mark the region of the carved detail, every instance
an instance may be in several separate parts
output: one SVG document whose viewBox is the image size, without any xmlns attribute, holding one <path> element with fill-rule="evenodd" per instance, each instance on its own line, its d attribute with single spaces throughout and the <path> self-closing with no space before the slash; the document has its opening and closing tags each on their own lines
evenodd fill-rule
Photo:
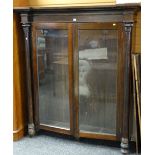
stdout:
<svg viewBox="0 0 155 155">
<path fill-rule="evenodd" d="M 129 79 L 130 75 L 130 65 L 131 49 L 131 39 L 133 22 L 126 22 L 124 23 L 125 39 L 124 47 L 125 57 L 125 63 L 124 67 L 125 71 L 124 76 L 124 97 L 123 114 L 123 122 L 122 135 L 121 148 L 121 152 L 124 153 L 128 153 L 128 147 L 129 149 L 128 143 L 129 127 L 129 106 L 130 96 L 129 98 L 130 94 L 130 83 Z"/>
<path fill-rule="evenodd" d="M 126 138 L 122 138 L 121 145 L 121 152 L 125 154 L 129 153 L 128 152 L 129 145 L 128 144 L 128 139 Z"/>
<path fill-rule="evenodd" d="M 33 113 L 33 109 L 32 92 L 32 83 L 31 78 L 32 80 L 31 69 L 31 21 L 30 17 L 32 17 L 27 13 L 23 13 L 25 14 L 21 14 L 21 21 L 24 33 L 25 41 L 25 50 L 26 62 L 26 66 L 27 86 L 28 103 L 28 118 L 29 116 L 28 121 L 29 125 L 28 130 L 30 136 L 33 136 L 35 133 L 34 126 Z"/>
<path fill-rule="evenodd" d="M 126 32 L 131 32 L 132 31 L 133 23 L 133 22 L 129 23 L 124 23 L 125 31 Z"/>
<path fill-rule="evenodd" d="M 35 134 L 35 128 L 34 124 L 28 124 L 28 133 L 30 137 L 33 137 Z"/>
<path fill-rule="evenodd" d="M 21 16 L 21 22 L 24 26 L 25 23 L 26 25 L 30 23 L 31 23 L 31 18 L 30 14 L 26 13 L 22 13 Z"/>
</svg>

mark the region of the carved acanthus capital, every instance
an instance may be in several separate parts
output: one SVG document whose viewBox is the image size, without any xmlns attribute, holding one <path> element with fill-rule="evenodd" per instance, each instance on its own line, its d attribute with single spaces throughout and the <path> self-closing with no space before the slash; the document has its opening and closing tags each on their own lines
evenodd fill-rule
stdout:
<svg viewBox="0 0 155 155">
<path fill-rule="evenodd" d="M 133 23 L 134 22 L 125 22 L 124 24 L 125 32 L 131 32 L 132 31 Z"/>
</svg>

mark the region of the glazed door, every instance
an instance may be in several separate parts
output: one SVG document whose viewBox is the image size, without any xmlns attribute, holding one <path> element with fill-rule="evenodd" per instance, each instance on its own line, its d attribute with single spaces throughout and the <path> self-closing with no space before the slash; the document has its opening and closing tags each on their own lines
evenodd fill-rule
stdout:
<svg viewBox="0 0 155 155">
<path fill-rule="evenodd" d="M 73 129 L 72 112 L 72 53 L 72 24 L 50 23 L 34 23 L 33 26 L 33 46 L 34 44 L 33 51 L 34 52 L 33 59 L 33 69 L 35 85 L 34 89 L 35 97 L 35 113 L 36 111 L 35 117 L 36 123 L 39 129 L 43 129 L 50 130 L 62 133 L 71 134 Z"/>
<path fill-rule="evenodd" d="M 121 121 L 120 123 L 121 115 L 120 100 L 119 96 L 121 89 L 117 88 L 119 84 L 123 84 L 121 80 L 120 75 L 119 63 L 121 63 L 121 58 L 117 55 L 122 54 L 120 45 L 121 27 L 119 23 L 87 23 L 83 24 L 78 24 L 76 27 L 75 52 L 76 50 L 75 63 L 75 88 L 76 104 L 78 108 L 77 117 L 77 133 L 79 137 L 85 137 L 101 139 L 106 139 L 117 140 L 121 131 Z"/>
<path fill-rule="evenodd" d="M 33 54 L 33 65 L 35 111 L 35 122 L 39 129 L 44 129 L 67 134 L 73 135 L 76 137 L 84 137 L 102 139 L 118 140 L 121 135 L 122 120 L 123 92 L 123 82 L 124 76 L 123 70 L 124 62 L 122 36 L 122 27 L 120 23 L 41 23 L 35 23 L 33 26 Z"/>
</svg>

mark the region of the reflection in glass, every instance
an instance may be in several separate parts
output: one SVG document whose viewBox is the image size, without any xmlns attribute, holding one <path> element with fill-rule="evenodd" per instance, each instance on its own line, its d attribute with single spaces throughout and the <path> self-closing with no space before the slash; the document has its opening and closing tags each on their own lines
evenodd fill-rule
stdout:
<svg viewBox="0 0 155 155">
<path fill-rule="evenodd" d="M 112 134 L 116 134 L 116 88 L 117 74 L 116 76 L 117 70 L 117 48 L 118 38 L 117 30 L 79 30 L 79 126 L 80 130 L 84 132 L 103 133 Z"/>
<path fill-rule="evenodd" d="M 38 30 L 37 33 L 37 55 L 39 86 L 39 114 L 40 124 L 48 125 L 50 126 L 63 128 L 68 129 L 70 128 L 69 101 L 68 90 L 69 92 L 68 79 L 68 32 L 65 30 Z"/>
</svg>

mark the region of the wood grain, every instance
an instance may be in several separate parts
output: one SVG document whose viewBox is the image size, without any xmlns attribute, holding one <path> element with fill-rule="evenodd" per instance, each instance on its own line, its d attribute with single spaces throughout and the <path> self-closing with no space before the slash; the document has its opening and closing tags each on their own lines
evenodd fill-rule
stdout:
<svg viewBox="0 0 155 155">
<path fill-rule="evenodd" d="M 111 140 L 116 141 L 117 139 L 118 138 L 114 135 L 110 135 L 106 134 L 108 135 L 98 134 L 96 134 L 92 133 L 94 134 L 90 133 L 82 133 L 82 131 L 79 135 L 80 137 L 89 138 L 98 139 Z"/>
<path fill-rule="evenodd" d="M 13 7 L 22 7 L 29 6 L 29 0 L 13 0 Z"/>
<path fill-rule="evenodd" d="M 116 0 L 81 0 L 77 2 L 76 0 L 51 0 L 53 1 L 49 0 L 13 0 L 13 7 L 23 7 L 27 6 L 36 7 L 58 7 L 75 6 L 98 6 L 103 5 L 101 6 L 106 5 L 114 5 L 116 4 Z"/>
<path fill-rule="evenodd" d="M 96 5 L 94 6 L 101 5 L 112 5 L 116 4 L 116 0 L 78 0 L 80 1 L 72 0 L 51 0 L 53 1 L 49 0 L 29 0 L 30 7 L 31 6 L 35 7 L 36 6 L 51 7 L 51 6 L 54 7 L 58 7 L 62 6 L 60 7 L 67 6 L 92 6 Z"/>
<path fill-rule="evenodd" d="M 140 11 L 135 15 L 135 19 L 136 21 L 133 28 L 132 39 L 132 52 L 135 53 L 141 53 L 141 11 Z"/>
<path fill-rule="evenodd" d="M 26 122 L 25 116 L 26 112 L 24 109 L 26 109 L 25 106 L 26 101 L 25 82 L 25 76 L 24 72 L 25 68 L 24 58 L 25 58 L 23 53 L 24 53 L 24 41 L 22 36 L 23 36 L 20 24 L 20 19 L 18 15 L 14 14 L 13 17 L 13 57 L 13 98 L 13 134 L 14 140 L 17 140 L 24 136 L 24 133 Z"/>
</svg>

